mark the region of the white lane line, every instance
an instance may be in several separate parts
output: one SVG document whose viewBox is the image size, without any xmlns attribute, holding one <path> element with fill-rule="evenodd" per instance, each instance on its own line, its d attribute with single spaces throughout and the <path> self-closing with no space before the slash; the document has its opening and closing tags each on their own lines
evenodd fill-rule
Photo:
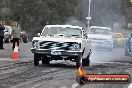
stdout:
<svg viewBox="0 0 132 88">
<path fill-rule="evenodd" d="M 80 85 L 77 83 L 76 83 L 72 85 L 72 88 L 76 88 Z"/>
<path fill-rule="evenodd" d="M 128 88 L 132 88 L 132 82 L 128 87 Z"/>
</svg>

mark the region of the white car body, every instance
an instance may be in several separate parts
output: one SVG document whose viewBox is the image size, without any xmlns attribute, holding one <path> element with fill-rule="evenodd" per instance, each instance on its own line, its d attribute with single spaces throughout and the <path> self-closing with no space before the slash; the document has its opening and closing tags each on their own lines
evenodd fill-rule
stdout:
<svg viewBox="0 0 132 88">
<path fill-rule="evenodd" d="M 12 27 L 7 25 L 4 25 L 5 29 L 4 31 L 6 35 L 7 34 L 11 35 L 12 29 Z"/>
<path fill-rule="evenodd" d="M 44 55 L 48 56 L 48 55 L 52 57 L 52 56 L 56 56 L 64 58 L 66 61 L 65 57 L 69 59 L 68 57 L 72 56 L 76 56 L 81 55 L 82 60 L 83 59 L 87 58 L 87 57 L 91 52 L 90 46 L 91 46 L 90 40 L 87 39 L 87 35 L 85 35 L 85 34 L 82 27 L 77 26 L 65 25 L 49 25 L 45 26 L 43 30 L 42 31 L 42 32 L 39 37 L 34 37 L 32 41 L 33 43 L 33 47 L 31 49 L 32 53 L 44 54 Z M 51 36 L 47 35 L 44 36 L 43 33 L 47 33 L 43 31 L 46 31 L 46 28 L 62 28 L 61 32 L 62 30 L 63 32 L 63 27 L 64 29 L 66 28 L 70 28 L 74 30 L 79 30 L 80 36 L 80 37 L 71 36 L 69 37 L 64 36 L 66 35 L 60 34 L 56 34 Z M 49 52 L 47 55 L 47 51 Z M 69 33 L 71 33 L 70 31 Z M 35 42 L 36 41 L 38 42 Z M 72 61 L 72 58 L 71 59 Z"/>
<path fill-rule="evenodd" d="M 11 37 L 12 27 L 7 25 L 4 25 L 5 28 L 4 33 L 4 42 L 10 42 L 11 41 Z"/>
<path fill-rule="evenodd" d="M 111 28 L 107 27 L 91 26 L 88 34 L 88 37 L 91 41 L 91 46 L 95 48 L 99 48 L 97 47 L 101 48 L 105 48 L 112 49 L 113 47 L 113 42 Z M 99 33 L 95 34 L 97 33 L 90 33 L 94 30 L 98 29 L 96 30 L 100 29 L 98 30 L 106 30 L 107 32 L 107 29 L 109 33 L 107 34 Z"/>
</svg>

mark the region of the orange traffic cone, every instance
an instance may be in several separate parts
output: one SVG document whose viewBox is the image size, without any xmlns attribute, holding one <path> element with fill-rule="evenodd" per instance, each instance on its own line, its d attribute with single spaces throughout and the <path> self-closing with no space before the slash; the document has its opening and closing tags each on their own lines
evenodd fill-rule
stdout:
<svg viewBox="0 0 132 88">
<path fill-rule="evenodd" d="M 12 59 L 14 60 L 18 60 L 19 58 L 18 47 L 17 43 L 15 43 L 15 47 L 12 53 Z"/>
</svg>

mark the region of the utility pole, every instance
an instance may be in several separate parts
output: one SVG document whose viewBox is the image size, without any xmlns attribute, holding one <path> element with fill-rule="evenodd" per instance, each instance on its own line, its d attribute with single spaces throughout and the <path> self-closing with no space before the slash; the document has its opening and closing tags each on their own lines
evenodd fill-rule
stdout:
<svg viewBox="0 0 132 88">
<path fill-rule="evenodd" d="M 86 17 L 87 21 L 87 27 L 89 30 L 90 25 L 91 15 L 90 17 L 91 7 L 91 0 L 89 0 L 89 4 L 88 11 L 88 17 Z"/>
</svg>

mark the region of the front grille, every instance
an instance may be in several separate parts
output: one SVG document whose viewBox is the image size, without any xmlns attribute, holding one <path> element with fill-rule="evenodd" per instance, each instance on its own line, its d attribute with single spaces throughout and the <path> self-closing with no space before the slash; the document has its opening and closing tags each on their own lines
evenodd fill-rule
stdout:
<svg viewBox="0 0 132 88">
<path fill-rule="evenodd" d="M 72 50 L 75 43 L 76 44 L 75 42 L 60 42 L 46 41 L 42 41 L 44 42 L 40 42 L 40 49 L 44 49 L 55 50 Z"/>
</svg>

